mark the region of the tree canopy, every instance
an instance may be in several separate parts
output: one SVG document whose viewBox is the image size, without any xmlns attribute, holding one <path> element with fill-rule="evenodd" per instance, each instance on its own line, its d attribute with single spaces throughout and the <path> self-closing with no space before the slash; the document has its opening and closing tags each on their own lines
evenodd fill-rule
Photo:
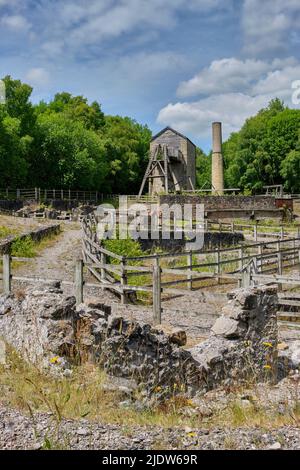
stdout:
<svg viewBox="0 0 300 470">
<path fill-rule="evenodd" d="M 112 116 L 105 116 L 98 102 L 89 103 L 83 96 L 73 96 L 69 93 L 64 92 L 56 94 L 50 103 L 42 102 L 34 106 L 30 101 L 32 91 L 31 87 L 7 76 L 3 79 L 6 87 L 6 103 L 0 106 L 0 187 L 33 186 L 45 188 L 95 189 L 105 193 L 137 193 L 147 162 L 151 133 L 148 127 L 140 124 L 128 117 Z"/>
<path fill-rule="evenodd" d="M 267 108 L 263 109 L 255 116 L 247 119 L 241 130 L 237 133 L 233 133 L 223 147 L 225 170 L 225 181 L 227 187 L 238 187 L 244 190 L 261 190 L 264 185 L 284 184 L 287 191 L 300 191 L 300 184 L 296 182 L 299 177 L 297 158 L 299 150 L 300 110 L 290 109 L 283 104 L 279 99 L 274 99 L 269 104 Z M 292 172 L 297 170 L 297 174 L 293 176 Z"/>
</svg>

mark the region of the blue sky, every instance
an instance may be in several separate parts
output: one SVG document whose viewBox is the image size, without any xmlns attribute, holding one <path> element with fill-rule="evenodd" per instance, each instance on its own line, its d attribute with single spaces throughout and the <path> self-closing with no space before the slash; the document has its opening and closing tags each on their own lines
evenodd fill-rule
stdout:
<svg viewBox="0 0 300 470">
<path fill-rule="evenodd" d="M 241 127 L 245 119 L 264 107 L 272 97 L 278 96 L 291 106 L 292 82 L 300 79 L 300 21 L 300 0 L 188 0 L 72 0 L 0 0 L 0 77 L 9 74 L 34 86 L 33 101 L 48 100 L 58 91 L 68 91 L 100 102 L 105 113 L 127 115 L 149 126 L 154 133 L 168 124 L 184 133 L 207 151 L 210 147 L 210 129 L 212 121 L 219 120 L 223 122 L 224 138 Z"/>
</svg>

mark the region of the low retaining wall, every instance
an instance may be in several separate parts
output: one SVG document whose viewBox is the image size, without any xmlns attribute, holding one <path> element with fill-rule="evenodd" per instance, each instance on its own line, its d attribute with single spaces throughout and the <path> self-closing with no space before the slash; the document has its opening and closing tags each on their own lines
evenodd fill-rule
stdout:
<svg viewBox="0 0 300 470">
<path fill-rule="evenodd" d="M 219 247 L 232 246 L 240 244 L 244 239 L 244 235 L 240 233 L 224 232 L 204 232 L 204 249 L 211 249 Z M 170 232 L 170 239 L 166 240 L 162 238 L 162 233 L 160 232 L 158 240 L 146 239 L 140 238 L 138 240 L 143 250 L 150 250 L 154 248 L 160 248 L 171 253 L 181 252 L 185 248 L 187 241 L 184 239 L 178 239 L 180 240 L 174 238 L 174 232 Z"/>
<path fill-rule="evenodd" d="M 5 211 L 16 211 L 20 209 L 24 206 L 24 201 L 22 200 L 0 200 L 0 212 L 1 210 L 1 209 Z"/>
<path fill-rule="evenodd" d="M 5 240 L 0 241 L 0 255 L 5 254 L 10 252 L 11 246 L 16 239 L 24 239 L 30 237 L 33 241 L 38 242 L 44 238 L 51 235 L 58 234 L 61 229 L 60 224 L 54 224 L 56 225 L 51 225 L 39 227 L 38 228 L 25 233 L 19 234 L 21 235 L 7 237 Z"/>
<path fill-rule="evenodd" d="M 42 202 L 50 208 L 50 207 L 55 210 L 60 211 L 70 211 L 76 209 L 80 206 L 85 205 L 89 206 L 90 204 L 93 205 L 94 203 L 87 200 L 84 202 L 77 200 L 50 199 L 49 199 Z M 29 206 L 33 206 L 38 207 L 40 203 L 36 200 L 24 200 L 18 199 L 12 200 L 6 199 L 0 200 L 0 210 L 7 211 L 15 212 L 21 209 Z"/>
<path fill-rule="evenodd" d="M 255 218 L 283 218 L 287 209 L 292 212 L 293 206 L 291 199 L 278 199 L 272 196 L 236 196 L 232 195 L 222 196 L 179 195 L 161 195 L 159 198 L 159 204 L 167 204 L 169 205 L 178 204 L 182 206 L 185 204 L 191 204 L 195 207 L 198 204 L 203 204 L 205 213 L 208 218 L 219 219 L 250 218 L 251 216 Z"/>
</svg>

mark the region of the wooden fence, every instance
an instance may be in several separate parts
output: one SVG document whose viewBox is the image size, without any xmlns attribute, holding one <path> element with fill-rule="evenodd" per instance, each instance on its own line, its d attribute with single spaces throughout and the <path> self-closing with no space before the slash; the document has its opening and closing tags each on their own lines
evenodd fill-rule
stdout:
<svg viewBox="0 0 300 470">
<path fill-rule="evenodd" d="M 152 294 L 153 302 L 153 320 L 155 324 L 160 324 L 162 320 L 162 293 L 185 294 L 190 290 L 197 288 L 196 284 L 204 280 L 214 280 L 218 282 L 225 280 L 245 287 L 256 284 L 273 284 L 294 286 L 300 286 L 300 275 L 283 275 L 283 269 L 294 267 L 299 271 L 300 263 L 300 256 L 299 239 L 290 239 L 272 242 L 241 246 L 234 249 L 220 249 L 215 252 L 205 251 L 197 254 L 202 256 L 215 253 L 215 262 L 195 262 L 195 252 L 183 253 L 178 255 L 168 254 L 139 257 L 126 257 L 120 256 L 104 248 L 98 244 L 91 224 L 86 224 L 83 242 L 83 260 L 79 259 L 76 263 L 73 282 L 33 277 L 21 277 L 12 274 L 11 265 L 12 257 L 8 254 L 3 255 L 0 279 L 3 283 L 3 290 L 5 294 L 9 294 L 12 288 L 11 284 L 12 280 L 29 283 L 46 283 L 59 281 L 64 285 L 73 286 L 77 304 L 83 303 L 84 286 L 112 290 L 120 295 L 123 303 L 128 301 L 130 294 L 138 292 L 146 292 Z M 185 256 L 188 264 L 175 267 L 165 267 L 164 260 L 177 260 Z M 96 279 L 98 283 L 86 283 L 84 279 L 84 265 Z M 139 285 L 130 284 L 130 278 L 132 276 L 147 276 L 144 282 Z M 280 315 L 280 321 L 284 321 L 288 324 L 293 325 L 292 321 L 300 314 L 285 315 Z M 226 266 L 231 266 L 233 261 L 237 265 L 234 270 L 225 271 Z M 199 268 L 204 269 L 211 268 L 212 272 L 200 272 Z M 29 261 L 25 258 L 12 258 L 18 261 Z M 144 266 L 135 264 L 142 261 L 146 262 Z M 296 301 L 291 300 L 288 305 L 294 305 Z M 249 249 L 259 250 L 256 254 Z M 233 258 L 234 251 L 239 254 Z M 296 305 L 300 307 L 300 298 Z M 187 287 L 182 290 L 182 284 Z"/>
<path fill-rule="evenodd" d="M 226 281 L 236 283 L 240 286 L 249 286 L 255 283 L 270 283 L 300 285 L 300 276 L 283 276 L 283 271 L 291 268 L 300 269 L 300 237 L 296 237 L 241 245 L 231 248 L 218 248 L 214 250 L 200 250 L 174 254 L 175 253 L 153 254 L 133 257 L 120 255 L 106 249 L 97 239 L 96 226 L 97 222 L 95 214 L 91 214 L 83 220 L 83 261 L 89 271 L 103 286 L 116 292 L 121 296 L 122 302 L 126 303 L 132 293 L 143 292 L 152 293 L 154 322 L 161 323 L 162 301 L 162 292 L 175 294 L 184 293 L 189 290 L 199 287 L 201 282 L 211 280 L 219 282 Z M 135 282 L 138 278 L 140 282 Z"/>
<path fill-rule="evenodd" d="M 253 238 L 254 241 L 257 241 L 261 238 L 268 238 L 283 239 L 286 237 L 300 237 L 300 232 L 299 227 L 295 226 L 287 225 L 269 225 L 259 224 L 258 222 L 251 224 L 245 224 L 237 222 L 224 222 L 209 220 L 205 220 L 204 223 L 205 231 L 207 232 L 211 231 L 212 232 L 216 231 L 219 232 L 225 232 L 240 233 L 244 235 L 248 238 Z"/>
<path fill-rule="evenodd" d="M 16 199 L 21 200 L 33 200 L 38 202 L 42 202 L 48 200 L 54 199 L 55 200 L 63 200 L 70 201 L 74 200 L 84 202 L 101 202 L 107 200 L 113 200 L 118 199 L 119 195 L 115 194 L 111 194 L 107 195 L 95 190 L 91 191 L 76 190 L 66 189 L 44 189 L 38 188 L 20 189 L 11 189 L 7 188 L 5 189 L 0 189 L 0 199 L 8 199 L 12 200 Z"/>
</svg>

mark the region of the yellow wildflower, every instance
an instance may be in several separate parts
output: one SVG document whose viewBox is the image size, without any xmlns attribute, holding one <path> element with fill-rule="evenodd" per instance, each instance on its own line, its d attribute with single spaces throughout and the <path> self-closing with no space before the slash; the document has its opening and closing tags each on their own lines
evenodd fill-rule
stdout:
<svg viewBox="0 0 300 470">
<path fill-rule="evenodd" d="M 273 348 L 273 345 L 269 342 L 263 342 L 263 345 L 268 348 Z"/>
<path fill-rule="evenodd" d="M 269 370 L 271 370 L 273 368 L 269 365 L 264 365 L 264 369 Z"/>
<path fill-rule="evenodd" d="M 50 363 L 53 364 L 59 364 L 60 362 L 60 358 L 58 356 L 54 356 L 56 357 L 52 357 L 50 360 Z"/>
</svg>

